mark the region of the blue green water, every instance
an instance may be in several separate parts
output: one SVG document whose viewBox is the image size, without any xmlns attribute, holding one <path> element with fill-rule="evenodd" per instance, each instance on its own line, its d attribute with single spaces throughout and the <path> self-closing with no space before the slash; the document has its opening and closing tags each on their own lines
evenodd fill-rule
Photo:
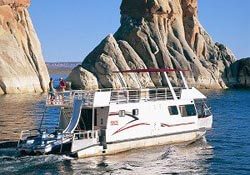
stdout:
<svg viewBox="0 0 250 175">
<path fill-rule="evenodd" d="M 213 111 L 214 115 L 214 124 L 213 129 L 207 136 L 208 143 L 214 147 L 213 157 L 207 161 L 210 165 L 209 172 L 212 174 L 250 174 L 250 91 L 244 90 L 229 90 L 225 91 L 219 91 L 206 93 L 209 97 L 208 103 L 212 106 Z"/>
<path fill-rule="evenodd" d="M 53 155 L 32 157 L 19 157 L 14 148 L 0 149 L 0 174 L 49 174 L 139 174 L 230 174 L 245 175 L 250 174 L 250 91 L 244 90 L 226 90 L 224 91 L 207 91 L 203 92 L 208 96 L 208 105 L 212 107 L 212 111 L 214 115 L 214 125 L 212 130 L 208 132 L 206 139 L 201 140 L 191 145 L 170 145 L 145 149 L 135 150 L 124 153 L 111 156 L 98 157 L 85 159 L 75 159 L 65 156 L 57 156 Z M 18 139 L 19 132 L 24 129 L 37 127 L 41 118 L 44 104 L 45 95 L 9 95 L 7 96 L 0 96 L 0 140 L 13 140 Z M 55 115 L 52 115 L 49 125 L 56 123 Z"/>
</svg>

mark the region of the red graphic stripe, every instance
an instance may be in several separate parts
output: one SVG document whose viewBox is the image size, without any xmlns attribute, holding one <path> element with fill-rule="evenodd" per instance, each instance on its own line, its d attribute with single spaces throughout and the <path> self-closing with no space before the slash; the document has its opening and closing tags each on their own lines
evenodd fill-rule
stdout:
<svg viewBox="0 0 250 175">
<path fill-rule="evenodd" d="M 138 126 L 147 125 L 151 125 L 147 123 L 137 123 L 139 124 L 135 124 L 124 128 L 124 127 L 121 128 L 112 134 L 113 135 L 114 135 L 125 130 Z"/>
<path fill-rule="evenodd" d="M 111 112 L 110 111 L 109 116 L 112 115 L 119 115 L 119 113 L 117 112 Z"/>
<path fill-rule="evenodd" d="M 189 122 L 191 123 L 184 123 L 172 125 L 167 124 L 163 123 L 161 123 L 161 127 L 171 127 L 180 126 L 187 125 L 196 124 L 193 122 Z"/>
</svg>

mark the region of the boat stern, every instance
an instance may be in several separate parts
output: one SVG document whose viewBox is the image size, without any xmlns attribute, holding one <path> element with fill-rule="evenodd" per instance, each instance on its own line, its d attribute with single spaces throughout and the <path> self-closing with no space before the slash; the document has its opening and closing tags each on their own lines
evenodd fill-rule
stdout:
<svg viewBox="0 0 250 175">
<path fill-rule="evenodd" d="M 17 149 L 21 154 L 28 155 L 37 155 L 49 153 L 52 149 L 51 145 L 49 145 L 42 140 L 42 137 L 38 136 L 36 137 L 28 137 L 27 139 L 23 139 L 18 142 Z"/>
<path fill-rule="evenodd" d="M 64 145 L 67 145 L 71 143 L 71 135 L 61 134 L 63 133 L 57 132 L 51 133 L 49 134 L 45 132 L 42 132 L 38 130 L 36 135 L 35 133 L 34 135 L 34 131 L 22 131 L 19 142 L 18 141 L 17 149 L 21 154 L 36 155 L 55 153 L 59 153 L 62 152 L 65 147 Z"/>
</svg>

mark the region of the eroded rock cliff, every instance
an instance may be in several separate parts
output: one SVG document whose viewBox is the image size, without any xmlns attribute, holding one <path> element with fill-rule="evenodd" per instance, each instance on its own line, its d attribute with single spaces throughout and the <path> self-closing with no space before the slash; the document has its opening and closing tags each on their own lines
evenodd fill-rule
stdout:
<svg viewBox="0 0 250 175">
<path fill-rule="evenodd" d="M 232 64 L 231 65 L 229 68 L 227 68 L 224 74 L 225 74 L 225 81 L 228 86 L 234 88 L 250 88 L 250 57 L 248 58 L 246 58 L 238 60 Z"/>
<path fill-rule="evenodd" d="M 46 91 L 48 86 L 49 78 L 47 68 L 43 59 L 40 43 L 37 36 L 26 8 L 30 5 L 30 0 L 0 0 L 0 94 L 7 93 L 39 92 Z"/>
<path fill-rule="evenodd" d="M 214 43 L 200 23 L 198 19 L 197 4 L 197 0 L 123 0 L 121 6 L 121 26 L 114 35 L 110 35 L 101 42 L 83 61 L 82 67 L 90 72 L 97 78 L 100 88 L 108 87 L 119 88 L 123 86 L 137 88 L 141 86 L 146 87 L 158 86 L 157 87 L 166 85 L 164 78 L 160 74 L 156 73 L 147 74 L 143 73 L 137 75 L 133 74 L 114 74 L 113 71 L 121 70 L 147 68 L 181 68 L 191 70 L 185 74 L 189 83 L 199 88 L 224 88 L 228 86 L 225 84 L 226 76 L 224 73 L 225 69 L 229 67 L 236 60 L 232 52 L 225 46 L 218 43 Z M 177 77 L 174 73 L 170 74 L 172 83 L 177 84 Z M 72 78 L 68 78 L 73 84 L 77 83 Z M 73 76 L 80 76 L 78 73 Z M 80 88 L 85 88 L 85 85 Z"/>
</svg>

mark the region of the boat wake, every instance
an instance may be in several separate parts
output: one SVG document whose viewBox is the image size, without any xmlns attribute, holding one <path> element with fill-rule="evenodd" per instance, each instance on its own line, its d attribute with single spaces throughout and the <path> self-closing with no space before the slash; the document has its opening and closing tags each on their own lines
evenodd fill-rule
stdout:
<svg viewBox="0 0 250 175">
<path fill-rule="evenodd" d="M 72 160 L 72 158 L 65 155 L 51 155 L 31 156 L 20 156 L 19 152 L 15 149 L 0 149 L 0 174 L 22 174 L 31 172 L 35 169 L 37 168 L 47 170 L 48 167 L 52 168 L 56 167 L 58 163 L 60 163 L 64 161 Z"/>
<path fill-rule="evenodd" d="M 205 138 L 201 138 L 200 140 L 191 144 L 174 145 L 170 145 L 134 150 L 119 154 L 110 156 L 106 156 L 83 159 L 75 159 L 66 155 L 52 155 L 30 156 L 22 156 L 14 149 L 0 149 L 0 174 L 32 174 L 34 169 L 39 169 L 40 174 L 64 172 L 73 172 L 81 174 L 108 174 L 112 173 L 117 174 L 147 174 L 147 172 L 163 173 L 186 173 L 190 174 L 209 171 L 207 161 L 213 157 L 213 148 L 207 143 Z"/>
</svg>

